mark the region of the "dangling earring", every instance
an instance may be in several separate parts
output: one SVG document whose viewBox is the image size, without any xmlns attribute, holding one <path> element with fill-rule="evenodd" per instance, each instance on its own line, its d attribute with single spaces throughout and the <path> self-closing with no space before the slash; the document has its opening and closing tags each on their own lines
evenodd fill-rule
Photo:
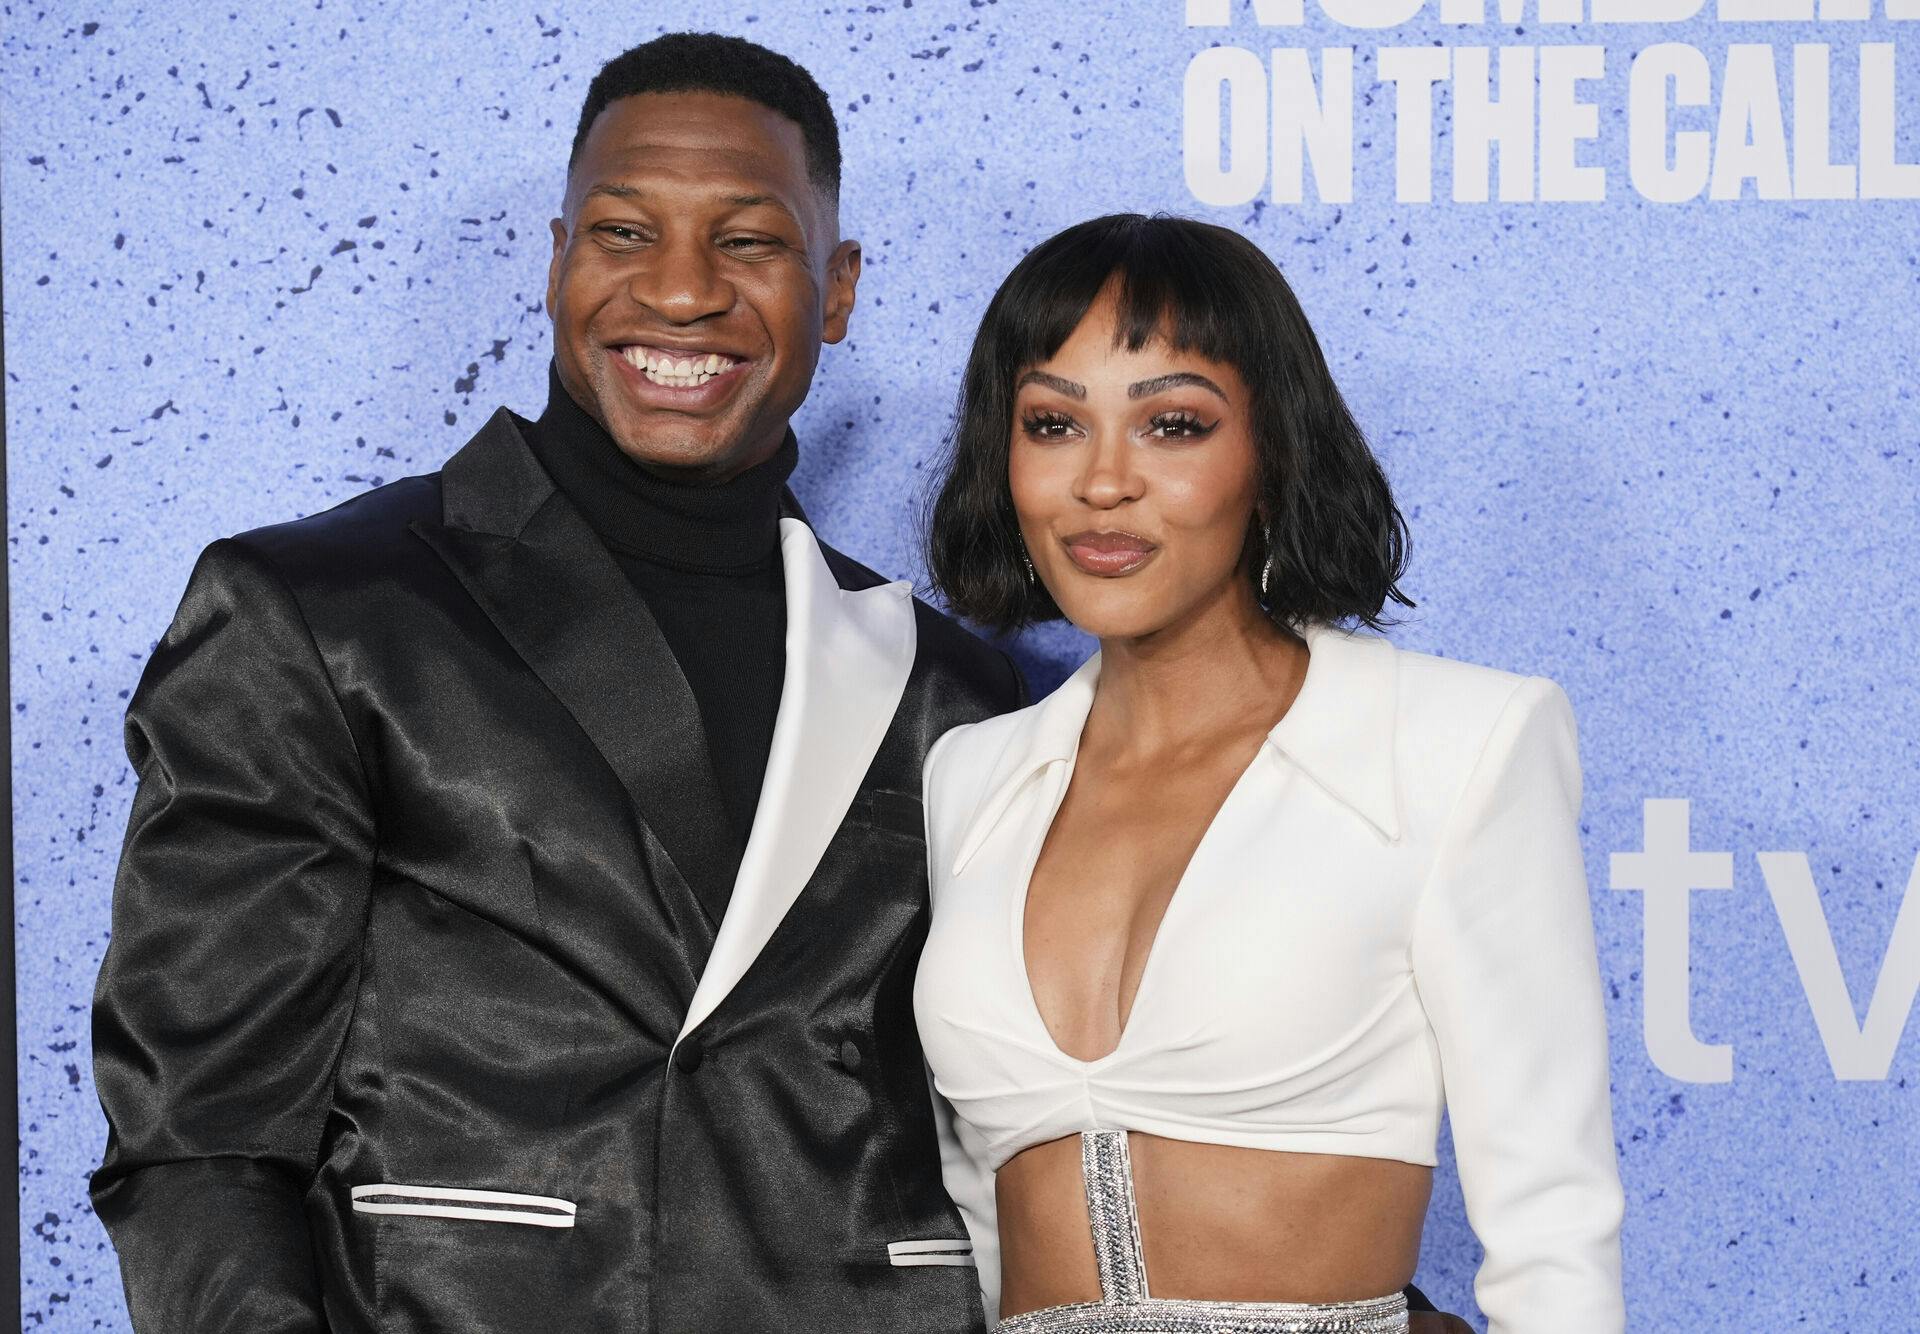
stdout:
<svg viewBox="0 0 1920 1334">
<path fill-rule="evenodd" d="M 1032 588 L 1037 586 L 1037 575 L 1029 554 L 1022 540 L 1021 549 L 1021 556 L 1029 587 Z"/>
<path fill-rule="evenodd" d="M 1260 599 L 1263 605 L 1268 601 L 1270 580 L 1273 556 L 1273 548 L 1270 524 L 1263 526 L 1263 559 L 1259 582 Z"/>
</svg>

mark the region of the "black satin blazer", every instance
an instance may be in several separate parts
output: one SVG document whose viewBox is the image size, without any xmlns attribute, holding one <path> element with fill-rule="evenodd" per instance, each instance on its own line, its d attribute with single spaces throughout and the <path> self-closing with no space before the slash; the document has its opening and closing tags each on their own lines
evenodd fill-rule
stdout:
<svg viewBox="0 0 1920 1334">
<path fill-rule="evenodd" d="M 946 728 L 1015 707 L 1023 691 L 1008 659 L 783 519 L 789 625 L 787 674 L 763 799 L 729 907 L 715 923 L 698 875 L 725 826 L 692 695 L 642 602 L 501 411 L 439 473 L 401 480 L 317 516 L 212 544 L 127 710 L 126 745 L 140 779 L 114 896 L 113 929 L 94 1008 L 95 1076 L 112 1131 L 92 1197 L 119 1253 L 135 1330 L 147 1334 L 820 1331 L 976 1331 L 983 1316 L 960 1217 L 946 1196 L 909 992 L 928 916 L 920 793 L 923 754 Z"/>
</svg>

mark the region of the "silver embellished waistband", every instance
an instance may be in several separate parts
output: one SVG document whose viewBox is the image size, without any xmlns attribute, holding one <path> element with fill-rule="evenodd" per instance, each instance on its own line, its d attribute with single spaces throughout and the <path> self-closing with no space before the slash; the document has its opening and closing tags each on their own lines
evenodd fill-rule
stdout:
<svg viewBox="0 0 1920 1334">
<path fill-rule="evenodd" d="M 1004 1334 L 1405 1334 L 1408 1324 L 1404 1295 L 1358 1302 L 1319 1304 L 1254 1303 L 1177 1299 L 1146 1299 L 1137 1303 L 1083 1303 L 1045 1308 L 1001 1320 L 996 1328 Z"/>
<path fill-rule="evenodd" d="M 1103 1299 L 1026 1312 L 998 1322 L 1001 1334 L 1404 1334 L 1408 1327 L 1406 1302 L 1403 1293 L 1363 1301 L 1307 1304 L 1152 1298 L 1148 1291 L 1126 1131 L 1083 1131 L 1083 1177 Z"/>
</svg>

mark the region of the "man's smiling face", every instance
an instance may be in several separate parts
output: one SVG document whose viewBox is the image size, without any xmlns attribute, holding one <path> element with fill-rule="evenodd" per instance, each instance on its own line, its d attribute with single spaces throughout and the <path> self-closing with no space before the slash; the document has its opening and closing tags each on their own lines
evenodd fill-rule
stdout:
<svg viewBox="0 0 1920 1334">
<path fill-rule="evenodd" d="M 555 219 L 547 298 L 561 383 L 630 457 L 658 472 L 697 481 L 724 481 L 772 455 L 808 391 L 822 344 L 844 338 L 860 269 L 859 246 L 838 240 L 835 201 L 809 178 L 801 128 L 785 116 L 744 98 L 702 92 L 640 94 L 615 100 L 594 121 L 570 172 L 563 218 Z"/>
</svg>

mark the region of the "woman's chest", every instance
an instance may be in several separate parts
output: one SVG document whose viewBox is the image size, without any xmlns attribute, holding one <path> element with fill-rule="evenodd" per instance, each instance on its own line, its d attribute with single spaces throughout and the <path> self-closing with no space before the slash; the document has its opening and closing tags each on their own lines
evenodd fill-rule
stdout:
<svg viewBox="0 0 1920 1334">
<path fill-rule="evenodd" d="M 1077 1059 L 1092 1060 L 1114 1049 L 1120 1040 L 1168 906 L 1185 881 L 1187 868 L 1259 741 L 1254 737 L 1241 753 L 1215 756 L 1207 762 L 1154 769 L 1151 765 L 1105 766 L 1078 761 L 1028 879 L 1021 916 L 1021 954 L 1034 1001 L 1057 1046 Z"/>
<path fill-rule="evenodd" d="M 1426 857 L 1420 849 L 1389 841 L 1284 760 L 1262 753 L 1241 777 L 1186 853 L 1153 853 L 1154 872 L 1178 862 L 1159 905 L 1139 891 L 1140 877 L 1125 869 L 1124 843 L 1086 845 L 1079 875 L 1064 846 L 1048 849 L 1048 878 L 1034 877 L 1061 804 L 1066 775 L 1057 769 L 1037 779 L 956 875 L 939 886 L 923 973 L 966 984 L 934 987 L 942 1011 L 961 1024 L 1012 1033 L 1044 1050 L 1054 1045 L 1048 1022 L 1068 1015 L 1061 1002 L 1096 1005 L 1104 986 L 1120 1052 L 1222 1039 L 1253 1029 L 1270 1055 L 1275 1041 L 1301 1056 L 1336 1042 L 1407 982 L 1408 945 Z M 1103 874 L 1119 887 L 1103 897 Z"/>
</svg>

